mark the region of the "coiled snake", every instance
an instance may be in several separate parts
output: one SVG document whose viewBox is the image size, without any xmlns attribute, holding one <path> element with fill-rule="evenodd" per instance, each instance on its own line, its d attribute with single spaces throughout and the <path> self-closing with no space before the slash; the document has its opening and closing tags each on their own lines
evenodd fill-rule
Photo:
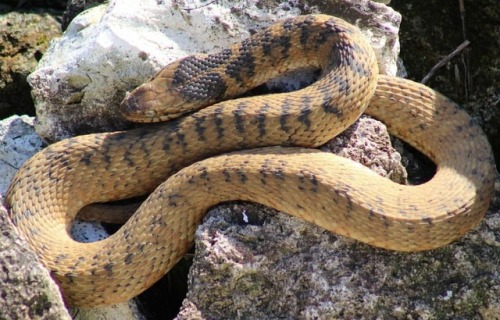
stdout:
<svg viewBox="0 0 500 320">
<path fill-rule="evenodd" d="M 273 207 L 337 233 L 383 248 L 405 251 L 427 250 L 448 244 L 478 224 L 487 210 L 493 190 L 495 171 L 491 149 L 481 129 L 472 123 L 471 118 L 447 98 L 424 86 L 407 80 L 379 75 L 374 53 L 357 28 L 337 18 L 323 15 L 308 15 L 282 21 L 219 53 L 186 57 L 168 65 L 151 80 L 128 95 L 120 106 L 130 120 L 150 122 L 175 118 L 190 110 L 200 110 L 168 122 L 128 131 L 92 134 L 60 141 L 41 151 L 24 164 L 11 183 L 5 202 L 12 220 L 59 283 L 68 304 L 83 306 L 105 305 L 129 299 L 147 288 L 169 270 L 192 245 L 196 227 L 209 207 L 227 200 L 249 200 Z M 437 172 L 429 182 L 416 186 L 398 185 L 378 176 L 363 166 L 333 155 L 302 147 L 318 147 L 345 129 L 362 114 L 369 103 L 366 113 L 385 122 L 393 134 L 402 138 L 430 157 L 437 165 Z M 152 192 L 157 189 L 120 230 L 105 240 L 86 244 L 75 242 L 68 234 L 69 226 L 79 210 L 88 204 L 127 198 Z M 320 78 L 311 85 L 295 92 L 231 99 L 279 74 L 305 67 L 321 70 Z"/>
</svg>

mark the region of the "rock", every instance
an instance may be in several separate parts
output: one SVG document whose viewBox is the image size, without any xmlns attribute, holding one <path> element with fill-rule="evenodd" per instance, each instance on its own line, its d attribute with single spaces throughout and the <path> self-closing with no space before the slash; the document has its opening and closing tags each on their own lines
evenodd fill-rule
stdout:
<svg viewBox="0 0 500 320">
<path fill-rule="evenodd" d="M 61 33 L 59 25 L 55 18 L 49 14 L 45 13 L 30 13 L 11 12 L 0 15 L 0 119 L 15 113 L 21 114 L 28 113 L 33 114 L 34 110 L 33 106 L 33 102 L 30 95 L 30 88 L 26 80 L 27 75 L 32 72 L 48 46 L 51 39 L 60 35 Z"/>
<path fill-rule="evenodd" d="M 402 160 L 401 155 L 392 147 L 389 134 L 385 125 L 379 121 L 363 115 L 360 119 L 340 135 L 323 146 L 321 149 L 341 156 L 353 160 L 362 164 L 378 174 L 395 182 L 403 184 L 407 184 L 407 172 L 401 162 Z"/>
<path fill-rule="evenodd" d="M 0 206 L 0 265 L 2 272 L 0 272 L 0 282 L 3 284 L 0 287 L 0 319 L 71 319 L 64 305 L 61 295 L 57 286 L 51 278 L 49 273 L 37 258 L 34 252 L 30 250 L 27 243 L 21 239 L 7 217 L 7 213 L 4 207 Z"/>
<path fill-rule="evenodd" d="M 151 0 L 139 2 L 129 0 L 125 1 L 111 1 L 109 5 L 101 5 L 85 11 L 73 20 L 62 37 L 50 47 L 37 68 L 28 78 L 37 109 L 38 121 L 35 129 L 45 139 L 51 141 L 74 135 L 98 131 L 110 131 L 129 127 L 127 122 L 117 113 L 117 108 L 125 93 L 150 77 L 163 66 L 177 58 L 197 52 L 205 52 L 220 49 L 249 36 L 251 31 L 259 29 L 285 17 L 319 10 L 314 6 L 300 7 L 284 2 L 278 5 L 274 2 L 255 3 L 237 2 L 229 3 L 225 6 L 217 2 L 189 1 L 178 1 L 173 5 L 160 4 Z M 385 6 L 365 1 L 366 9 L 359 5 L 352 5 L 353 1 L 338 1 L 339 6 L 350 21 L 359 24 L 366 34 L 373 35 L 373 44 L 379 57 L 385 57 L 380 69 L 390 73 L 395 72 L 394 62 L 398 52 L 397 30 L 400 20 L 399 15 Z M 369 14 L 381 16 L 387 20 L 369 25 L 363 22 Z M 335 6 L 326 6 L 320 10 L 325 13 L 334 13 Z"/>
<path fill-rule="evenodd" d="M 17 171 L 25 161 L 42 148 L 43 143 L 37 134 L 33 131 L 33 125 L 34 119 L 27 116 L 13 116 L 0 121 L 0 171 L 2 179 L 0 179 L 0 195 L 4 195 L 12 179 Z"/>
<path fill-rule="evenodd" d="M 77 15 L 83 11 L 96 6 L 100 4 L 104 3 L 104 0 L 69 0 L 67 3 L 66 9 L 62 17 L 61 27 L 63 31 L 66 30 L 70 23 Z"/>
<path fill-rule="evenodd" d="M 331 233 L 315 226 L 259 205 L 235 203 L 219 206 L 210 211 L 197 231 L 194 262 L 189 275 L 189 291 L 177 319 L 405 319 L 497 319 L 500 312 L 500 284 L 498 262 L 500 258 L 500 217 L 499 210 L 500 180 L 497 176 L 496 194 L 489 212 L 483 223 L 460 240 L 443 248 L 426 252 L 407 254 L 377 249 Z"/>
<path fill-rule="evenodd" d="M 135 302 L 135 300 L 131 300 L 128 302 L 122 303 L 111 306 L 96 308 L 83 308 L 75 309 L 74 314 L 76 315 L 73 320 L 93 320 L 97 319 L 114 320 L 146 320 L 145 316 L 140 312 L 138 306 Z"/>
</svg>

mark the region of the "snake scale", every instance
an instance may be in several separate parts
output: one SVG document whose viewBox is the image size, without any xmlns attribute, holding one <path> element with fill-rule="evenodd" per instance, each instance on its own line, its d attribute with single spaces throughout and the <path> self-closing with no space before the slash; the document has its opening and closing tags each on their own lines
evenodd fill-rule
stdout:
<svg viewBox="0 0 500 320">
<path fill-rule="evenodd" d="M 478 224 L 487 210 L 493 191 L 495 169 L 491 149 L 485 135 L 457 105 L 433 90 L 414 82 L 378 74 L 375 54 L 357 28 L 337 18 L 324 15 L 308 15 L 285 20 L 259 32 L 240 43 L 216 53 L 190 56 L 174 62 L 163 69 L 151 80 L 132 91 L 121 104 L 122 111 L 131 120 L 144 122 L 171 121 L 149 125 L 133 130 L 85 135 L 63 140 L 42 150 L 24 164 L 11 183 L 5 200 L 11 219 L 58 282 L 69 305 L 96 306 L 124 301 L 142 292 L 168 271 L 192 247 L 195 230 L 208 208 L 218 203 L 231 200 L 245 200 L 257 202 L 304 219 L 333 232 L 379 247 L 403 251 L 427 250 L 449 244 Z M 437 165 L 437 172 L 431 180 L 418 186 L 399 185 L 379 176 L 357 163 L 307 147 L 319 147 L 352 124 L 364 112 L 385 122 L 391 133 L 403 139 L 430 157 Z M 128 198 L 153 192 L 122 228 L 105 240 L 85 244 L 74 241 L 68 233 L 72 221 L 80 209 L 88 204 Z M 319 79 L 306 88 L 294 92 L 236 98 L 244 92 L 280 74 L 302 68 L 318 69 Z"/>
</svg>

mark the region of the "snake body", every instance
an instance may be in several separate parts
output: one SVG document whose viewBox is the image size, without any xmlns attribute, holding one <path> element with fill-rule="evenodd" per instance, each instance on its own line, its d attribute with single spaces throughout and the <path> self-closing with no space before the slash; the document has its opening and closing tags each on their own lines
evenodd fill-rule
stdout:
<svg viewBox="0 0 500 320">
<path fill-rule="evenodd" d="M 122 111 L 131 119 L 148 122 L 174 118 L 191 109 L 202 109 L 169 122 L 132 130 L 79 136 L 58 142 L 41 151 L 24 164 L 11 183 L 5 202 L 12 220 L 59 283 L 68 305 L 97 306 L 126 300 L 146 289 L 170 269 L 192 245 L 196 228 L 208 208 L 223 201 L 248 200 L 270 206 L 316 224 L 328 230 L 383 248 L 405 251 L 427 250 L 448 244 L 478 224 L 486 212 L 492 195 L 495 170 L 491 149 L 485 136 L 466 113 L 444 96 L 422 85 L 406 80 L 379 75 L 374 52 L 356 28 L 340 19 L 323 15 L 308 15 L 282 21 L 219 53 L 191 56 L 172 63 L 125 98 Z M 350 125 L 368 106 L 367 113 L 385 122 L 391 133 L 402 138 L 430 157 L 437 165 L 437 172 L 429 182 L 416 186 L 398 185 L 378 176 L 363 166 L 333 155 L 301 147 L 315 147 L 323 144 Z M 150 193 L 156 189 L 122 228 L 105 240 L 84 244 L 72 240 L 68 233 L 72 221 L 80 209 L 90 203 L 111 201 Z M 304 89 L 290 93 L 230 99 L 278 74 L 304 67 L 321 70 L 318 81 Z"/>
</svg>

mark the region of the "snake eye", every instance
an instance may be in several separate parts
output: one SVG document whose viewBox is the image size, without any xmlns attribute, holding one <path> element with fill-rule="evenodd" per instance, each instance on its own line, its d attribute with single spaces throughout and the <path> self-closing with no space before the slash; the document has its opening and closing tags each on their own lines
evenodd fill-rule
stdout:
<svg viewBox="0 0 500 320">
<path fill-rule="evenodd" d="M 154 118 L 158 115 L 157 114 L 156 110 L 150 109 L 144 111 L 144 115 L 149 118 Z"/>
</svg>

